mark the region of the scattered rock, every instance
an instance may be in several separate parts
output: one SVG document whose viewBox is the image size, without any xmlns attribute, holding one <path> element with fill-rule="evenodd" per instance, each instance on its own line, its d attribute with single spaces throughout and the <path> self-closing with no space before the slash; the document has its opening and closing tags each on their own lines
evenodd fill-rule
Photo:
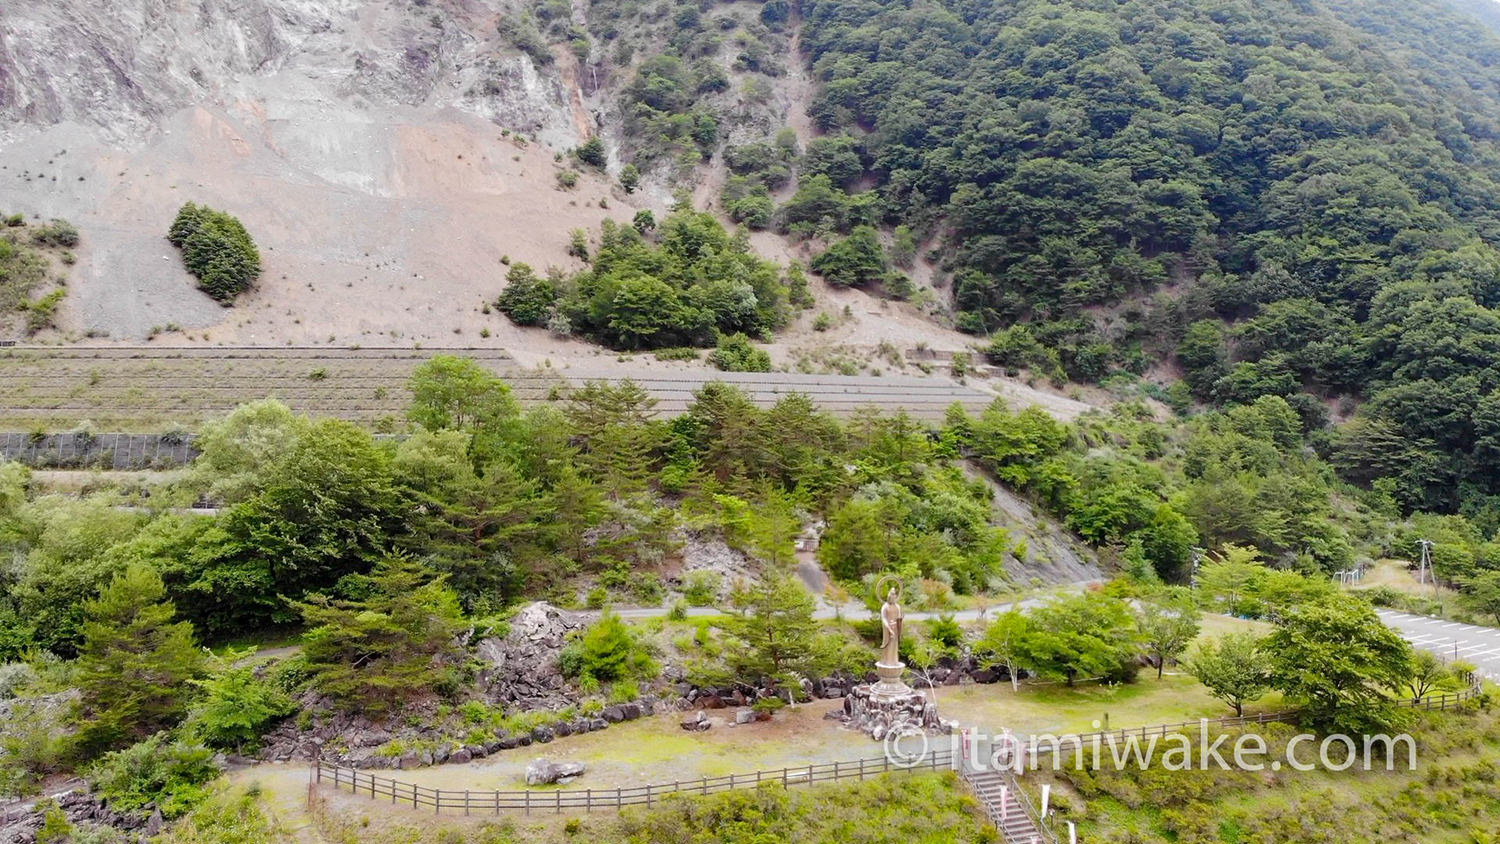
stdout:
<svg viewBox="0 0 1500 844">
<path fill-rule="evenodd" d="M 538 757 L 527 765 L 525 773 L 526 784 L 531 786 L 552 784 L 571 780 L 583 774 L 587 767 L 582 763 L 573 762 L 569 763 L 560 763 Z"/>
<path fill-rule="evenodd" d="M 680 724 L 681 728 L 688 731 L 705 731 L 709 729 L 711 724 L 704 711 L 699 710 L 692 716 L 683 719 Z"/>
<path fill-rule="evenodd" d="M 509 631 L 504 638 L 488 638 L 476 643 L 476 655 L 486 666 L 480 670 L 479 681 L 487 698 L 493 702 L 521 709 L 558 709 L 577 703 L 567 695 L 567 685 L 561 673 L 559 655 L 570 633 L 585 626 L 591 616 L 562 610 L 545 602 L 535 602 L 523 608 L 512 618 Z"/>
</svg>

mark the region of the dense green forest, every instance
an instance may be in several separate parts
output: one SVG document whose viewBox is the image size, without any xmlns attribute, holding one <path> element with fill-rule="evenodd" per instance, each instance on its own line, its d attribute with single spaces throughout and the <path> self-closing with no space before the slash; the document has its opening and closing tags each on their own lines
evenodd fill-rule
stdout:
<svg viewBox="0 0 1500 844">
<path fill-rule="evenodd" d="M 811 266 L 832 285 L 859 285 L 904 298 L 918 292 L 905 272 L 924 249 L 960 326 L 983 337 L 992 362 L 1062 383 L 1147 375 L 1181 381 L 1164 395 L 1176 406 L 1245 404 L 1268 394 L 1288 398 L 1311 432 L 1341 422 L 1311 441 L 1345 478 L 1377 491 L 1402 509 L 1465 513 L 1494 528 L 1500 480 L 1494 469 L 1500 289 L 1500 38 L 1464 12 L 1432 0 L 1227 3 L 1182 0 L 1139 2 L 910 3 L 848 0 L 765 3 L 756 18 L 698 2 L 656 7 L 612 0 L 591 5 L 592 60 L 622 73 L 628 159 L 649 168 L 663 150 L 678 149 L 677 166 L 721 154 L 729 170 L 722 205 L 733 221 L 823 243 Z M 806 139 L 766 121 L 766 86 L 786 72 L 773 53 L 792 31 L 817 85 L 808 112 L 821 135 Z M 708 344 L 715 338 L 699 311 L 684 311 L 657 344 L 591 330 L 613 345 Z M 760 299 L 758 318 L 715 327 L 754 335 L 777 327 Z M 631 63 L 648 46 L 660 54 Z"/>
<path fill-rule="evenodd" d="M 1405 508 L 1486 511 L 1498 489 L 1488 445 L 1493 429 L 1499 220 L 1499 41 L 1472 21 L 1436 3 L 1044 3 L 927 5 L 808 0 L 802 42 L 822 86 L 811 113 L 823 129 L 855 136 L 880 222 L 938 235 L 962 326 L 995 336 L 990 355 L 1001 364 L 1091 381 L 1173 356 L 1195 399 L 1228 405 L 1270 394 L 1289 396 L 1315 427 L 1327 411 L 1298 393 L 1367 398 L 1359 417 L 1325 445 L 1347 478 L 1379 484 Z"/>
<path fill-rule="evenodd" d="M 811 0 L 794 6 L 767 2 L 755 21 L 696 3 L 677 5 L 672 34 L 647 25 L 667 16 L 640 3 L 600 2 L 592 6 L 596 61 L 625 68 L 637 50 L 653 44 L 662 54 L 626 70 L 627 156 L 649 167 L 655 154 L 691 136 L 686 163 L 721 154 L 728 169 L 722 208 L 736 222 L 821 242 L 810 267 L 835 286 L 861 286 L 903 298 L 921 293 L 906 273 L 924 253 L 960 327 L 982 336 L 989 359 L 1014 375 L 1026 371 L 1056 383 L 1149 377 L 1175 383 L 1160 396 L 1182 411 L 1195 403 L 1229 407 L 1272 394 L 1290 400 L 1320 453 L 1348 479 L 1411 511 L 1464 512 L 1491 530 L 1500 525 L 1496 354 L 1500 349 L 1500 38 L 1465 12 L 1432 0 L 1233 3 L 1202 2 L 940 3 Z M 587 285 L 567 312 L 585 333 L 616 346 L 711 345 L 718 331 L 765 335 L 785 313 L 758 286 L 755 318 L 714 319 L 680 282 L 681 307 L 659 288 L 653 300 L 666 323 L 654 341 L 597 329 L 600 300 Z M 792 29 L 817 86 L 808 113 L 821 135 L 803 139 L 766 121 L 764 87 L 786 69 L 765 56 Z"/>
</svg>

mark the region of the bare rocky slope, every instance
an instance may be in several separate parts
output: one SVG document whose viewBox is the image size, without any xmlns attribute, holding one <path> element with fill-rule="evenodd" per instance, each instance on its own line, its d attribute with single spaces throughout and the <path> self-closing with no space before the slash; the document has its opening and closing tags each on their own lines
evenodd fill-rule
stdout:
<svg viewBox="0 0 1500 844">
<path fill-rule="evenodd" d="M 489 323 L 477 309 L 500 286 L 503 256 L 540 265 L 561 262 L 569 229 L 598 226 L 609 189 L 602 179 L 586 177 L 572 193 L 556 188 L 554 152 L 574 145 L 590 125 L 563 66 L 540 73 L 530 58 L 503 46 L 496 25 L 505 3 L 318 0 L 203 0 L 199 2 L 61 0 L 0 6 L 0 208 L 70 218 L 85 232 L 63 327 L 119 339 L 142 339 L 154 328 L 181 327 L 194 339 L 241 343 L 414 341 L 476 332 Z M 196 291 L 163 236 L 177 206 L 189 199 L 224 208 L 241 217 L 261 244 L 266 271 L 258 291 L 229 311 Z"/>
<path fill-rule="evenodd" d="M 504 349 L 523 365 L 580 368 L 605 377 L 702 367 L 641 356 L 624 362 L 585 343 L 517 327 L 484 307 L 504 285 L 505 260 L 575 268 L 565 249 L 572 229 L 595 231 L 603 219 L 629 220 L 639 207 L 665 212 L 672 186 L 657 175 L 628 197 L 607 174 L 586 171 L 573 191 L 558 189 L 559 155 L 593 133 L 605 138 L 613 172 L 618 174 L 619 92 L 630 71 L 599 74 L 560 45 L 542 66 L 506 42 L 499 23 L 521 7 L 521 0 L 56 0 L 0 4 L 0 211 L 71 219 L 83 233 L 56 330 L 40 337 L 45 342 L 163 342 L 173 345 L 465 346 Z M 963 350 L 974 339 L 935 324 L 911 305 L 880 300 L 861 291 L 831 289 L 814 279 L 817 306 L 768 346 L 777 365 L 845 372 L 852 357 L 870 374 L 917 371 L 892 353 Z M 265 271 L 257 287 L 226 310 L 196 289 L 164 235 L 177 208 L 190 199 L 240 216 L 261 246 Z M 806 138 L 810 81 L 794 60 L 773 96 L 757 105 L 755 127 L 790 125 Z M 1040 403 L 1059 416 L 1077 415 L 1083 404 L 999 379 L 986 387 L 1019 403 Z M 808 247 L 762 231 L 752 239 L 757 250 L 777 261 L 809 258 Z M 704 205 L 716 195 L 714 164 L 698 168 Z M 829 331 L 812 330 L 820 312 L 841 315 Z M 573 3 L 574 22 L 582 21 L 588 4 Z"/>
</svg>

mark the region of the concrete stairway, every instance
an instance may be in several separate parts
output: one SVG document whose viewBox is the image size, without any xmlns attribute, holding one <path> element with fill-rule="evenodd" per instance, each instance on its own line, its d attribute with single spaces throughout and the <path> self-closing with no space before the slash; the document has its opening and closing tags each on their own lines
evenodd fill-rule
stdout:
<svg viewBox="0 0 1500 844">
<path fill-rule="evenodd" d="M 964 776 L 975 792 L 990 818 L 1008 844 L 1045 844 L 1054 841 L 1053 837 L 1038 827 L 1028 812 L 1019 795 L 1019 787 L 1010 771 L 990 770 L 981 771 L 965 771 Z"/>
</svg>

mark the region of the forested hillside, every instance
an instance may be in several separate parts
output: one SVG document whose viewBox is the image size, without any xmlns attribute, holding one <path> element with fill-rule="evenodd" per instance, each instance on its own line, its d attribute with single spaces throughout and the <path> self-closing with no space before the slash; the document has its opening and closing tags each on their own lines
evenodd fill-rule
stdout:
<svg viewBox="0 0 1500 844">
<path fill-rule="evenodd" d="M 910 4 L 893 0 L 813 0 L 765 3 L 755 18 L 739 7 L 678 3 L 667 32 L 665 8 L 601 0 L 590 8 L 591 56 L 617 69 L 625 163 L 648 170 L 722 161 L 721 209 L 737 223 L 813 241 L 812 269 L 831 285 L 867 287 L 898 297 L 929 294 L 908 277 L 925 251 L 939 295 L 959 326 L 983 338 L 992 363 L 1059 383 L 1145 376 L 1167 384 L 1173 406 L 1243 404 L 1267 394 L 1288 398 L 1318 446 L 1343 474 L 1405 510 L 1488 513 L 1500 482 L 1492 460 L 1500 426 L 1494 363 L 1500 336 L 1500 68 L 1500 39 L 1468 10 L 1432 0 L 1227 3 L 1192 0 Z M 792 84 L 775 50 L 790 42 L 812 79 L 811 99 L 784 115 L 803 135 L 767 120 Z M 638 62 L 636 50 L 661 52 Z"/>
<path fill-rule="evenodd" d="M 1061 381 L 1154 371 L 1183 377 L 1172 399 L 1236 405 L 1270 394 L 1287 396 L 1313 431 L 1362 405 L 1357 418 L 1320 442 L 1348 478 L 1376 488 L 1403 509 L 1487 511 L 1500 483 L 1493 459 L 1500 423 L 1496 385 L 1500 290 L 1500 42 L 1471 17 L 1438 2 L 1052 2 L 911 4 L 876 0 L 805 0 L 799 41 L 819 86 L 809 113 L 824 137 L 797 162 L 798 192 L 775 213 L 783 230 L 836 242 L 821 262 L 852 283 L 880 280 L 888 267 L 879 247 L 870 253 L 867 224 L 894 230 L 891 255 L 926 241 L 950 288 L 960 326 L 990 337 L 993 361 Z"/>
</svg>

